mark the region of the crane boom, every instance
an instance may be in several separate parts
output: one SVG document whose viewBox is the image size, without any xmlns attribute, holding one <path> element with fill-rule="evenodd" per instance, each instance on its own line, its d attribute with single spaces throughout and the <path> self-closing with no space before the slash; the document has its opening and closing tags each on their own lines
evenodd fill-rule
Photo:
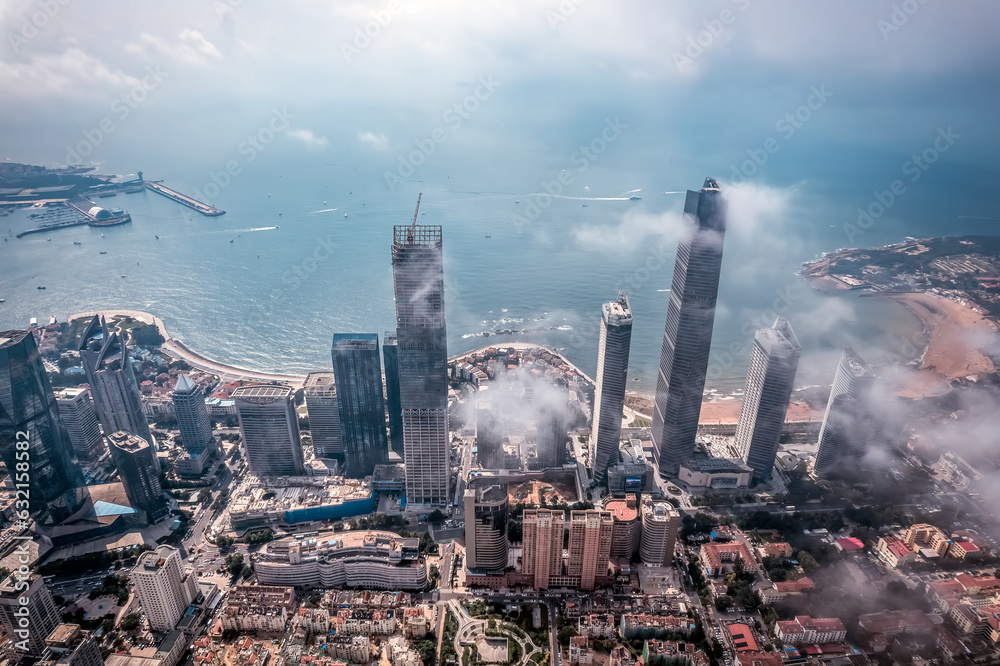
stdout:
<svg viewBox="0 0 1000 666">
<path fill-rule="evenodd" d="M 407 235 L 407 243 L 413 245 L 415 228 L 417 223 L 417 218 L 419 213 L 419 209 L 420 203 L 422 197 L 422 193 L 418 193 L 418 199 L 410 230 Z"/>
</svg>

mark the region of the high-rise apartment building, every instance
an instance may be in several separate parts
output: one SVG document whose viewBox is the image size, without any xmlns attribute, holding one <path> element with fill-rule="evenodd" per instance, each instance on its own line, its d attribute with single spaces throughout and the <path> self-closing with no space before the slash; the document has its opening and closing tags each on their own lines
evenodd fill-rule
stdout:
<svg viewBox="0 0 1000 666">
<path fill-rule="evenodd" d="M 526 509 L 523 513 L 523 544 L 521 573 L 532 576 L 533 586 L 536 590 L 548 589 L 550 578 L 562 576 L 563 544 L 566 520 L 564 512 L 560 510 L 538 509 Z"/>
<path fill-rule="evenodd" d="M 596 382 L 595 409 L 591 434 L 591 470 L 594 480 L 602 484 L 607 482 L 607 471 L 610 466 L 617 464 L 621 437 L 621 427 L 626 389 L 632 327 L 632 313 L 628 299 L 624 292 L 620 292 L 616 300 L 603 305 Z"/>
<path fill-rule="evenodd" d="M 666 567 L 671 566 L 677 536 L 681 521 L 679 514 L 670 503 L 663 501 L 655 501 L 647 495 L 643 495 L 640 510 L 642 526 L 642 533 L 640 541 L 640 558 L 643 563 L 655 566 Z"/>
<path fill-rule="evenodd" d="M 103 437 L 95 406 L 88 389 L 84 388 L 65 388 L 54 391 L 61 421 L 66 430 L 74 453 L 80 462 L 93 462 L 100 458 L 105 448 Z"/>
<path fill-rule="evenodd" d="M 149 523 L 155 523 L 169 515 L 169 507 L 159 479 L 159 469 L 155 461 L 156 453 L 148 443 L 140 437 L 124 431 L 118 431 L 108 436 L 108 444 L 111 455 L 118 469 L 122 484 L 133 508 L 145 513 Z"/>
<path fill-rule="evenodd" d="M 570 512 L 568 561 L 567 566 L 567 576 L 580 578 L 579 590 L 594 590 L 596 577 L 607 577 L 614 525 L 612 513 L 605 511 L 593 509 L 582 511 L 576 510 Z"/>
<path fill-rule="evenodd" d="M 388 451 L 386 431 L 386 412 L 383 394 L 379 347 L 377 334 L 334 334 L 332 353 L 345 455 L 345 477 L 360 478 L 373 474 L 375 465 L 387 463 Z"/>
<path fill-rule="evenodd" d="M 754 470 L 752 478 L 754 483 L 766 482 L 770 479 L 794 383 L 801 347 L 788 321 L 782 317 L 778 317 L 773 326 L 756 332 L 752 349 L 743 401 L 735 435 L 735 447 L 740 457 Z"/>
<path fill-rule="evenodd" d="M 449 499 L 450 474 L 448 424 L 448 390 L 442 242 L 441 226 L 414 225 L 395 226 L 392 259 L 396 311 L 400 398 L 402 417 L 406 490 L 407 502 L 412 505 L 444 505 Z"/>
<path fill-rule="evenodd" d="M 476 398 L 476 455 L 481 466 L 486 469 L 504 469 L 504 458 L 503 441 L 504 433 L 502 423 L 498 413 L 498 405 L 477 393 Z M 494 393 L 491 389 L 488 393 Z"/>
<path fill-rule="evenodd" d="M 207 411 L 204 392 L 187 374 L 182 373 L 178 377 L 172 396 L 172 400 L 179 431 L 184 448 L 191 455 L 197 458 L 207 447 L 214 447 L 214 438 L 211 421 Z"/>
<path fill-rule="evenodd" d="M 25 580 L 29 585 L 23 590 L 22 579 L 11 573 L 0 585 L 0 620 L 10 640 L 15 654 L 19 657 L 25 656 L 36 659 L 40 658 L 46 648 L 45 639 L 61 622 L 60 614 L 51 594 L 40 575 L 32 574 Z"/>
<path fill-rule="evenodd" d="M 299 476 L 304 474 L 304 460 L 293 400 L 293 390 L 288 386 L 256 385 L 237 388 L 232 394 L 239 420 L 240 430 L 250 470 L 257 476 Z"/>
<path fill-rule="evenodd" d="M 51 632 L 45 640 L 46 648 L 36 666 L 104 666 L 104 661 L 101 652 L 89 631 L 84 631 L 78 624 L 60 624 Z"/>
<path fill-rule="evenodd" d="M 611 549 L 610 556 L 631 559 L 639 550 L 642 526 L 635 494 L 627 494 L 624 499 L 608 500 L 604 506 L 604 510 L 613 516 L 613 525 Z"/>
<path fill-rule="evenodd" d="M 536 416 L 535 445 L 535 456 L 530 462 L 529 468 L 540 470 L 560 467 L 567 462 L 567 442 L 569 437 L 567 425 L 568 401 L 568 391 L 557 388 L 552 391 L 546 391 L 544 397 L 536 396 L 530 399 Z"/>
<path fill-rule="evenodd" d="M 722 261 L 726 221 L 725 205 L 718 182 L 708 177 L 700 191 L 688 191 L 684 209 L 684 234 L 679 244 L 672 280 L 656 388 L 652 434 L 660 474 L 669 478 L 677 477 L 680 463 L 694 453 L 697 429 L 707 372 Z"/>
<path fill-rule="evenodd" d="M 386 331 L 383 340 L 383 364 L 386 392 L 386 403 L 388 414 L 390 450 L 402 458 L 404 454 L 402 413 L 400 393 L 399 376 L 398 343 L 395 331 Z"/>
<path fill-rule="evenodd" d="M 137 563 L 129 574 L 139 602 L 153 631 L 166 632 L 173 630 L 186 608 L 198 594 L 196 577 L 194 573 L 185 574 L 182 568 L 183 563 L 178 549 L 168 545 L 162 545 L 154 550 L 146 552 L 139 556 Z"/>
<path fill-rule="evenodd" d="M 343 461 L 344 447 L 335 377 L 333 372 L 314 372 L 307 375 L 304 387 L 304 393 L 313 445 L 314 455 L 318 458 L 334 458 Z"/>
<path fill-rule="evenodd" d="M 82 507 L 87 498 L 83 479 L 78 467 L 72 460 L 72 451 L 69 438 L 61 422 L 56 400 L 32 333 L 25 330 L 0 331 L 0 453 L 16 489 L 28 491 L 29 510 L 33 513 L 46 512 L 38 517 L 41 522 L 58 522 L 68 517 Z M 27 451 L 28 461 L 23 460 Z"/>
<path fill-rule="evenodd" d="M 479 481 L 467 489 L 464 496 L 466 556 L 467 568 L 475 570 L 501 571 L 507 566 L 509 549 L 508 534 L 508 488 L 506 484 Z"/>
<path fill-rule="evenodd" d="M 105 434 L 123 431 L 137 435 L 155 447 L 155 441 L 150 432 L 143 407 L 139 387 L 124 338 L 118 331 L 110 331 L 103 317 L 94 316 L 81 338 L 80 353 L 98 416 Z"/>
<path fill-rule="evenodd" d="M 814 472 L 821 477 L 845 471 L 841 466 L 848 460 L 856 461 L 863 456 L 866 448 L 871 444 L 876 428 L 876 421 L 868 403 L 869 393 L 875 381 L 875 372 L 852 348 L 848 347 L 843 350 L 835 376 L 819 436 L 817 453 L 814 465 Z"/>
</svg>

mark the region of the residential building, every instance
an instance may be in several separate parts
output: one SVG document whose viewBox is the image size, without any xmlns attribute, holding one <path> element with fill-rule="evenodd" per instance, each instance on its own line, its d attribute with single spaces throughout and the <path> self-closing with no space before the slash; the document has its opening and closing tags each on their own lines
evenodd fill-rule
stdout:
<svg viewBox="0 0 1000 666">
<path fill-rule="evenodd" d="M 76 512 L 82 507 L 87 497 L 79 467 L 73 463 L 71 443 L 61 423 L 57 403 L 32 332 L 27 330 L 12 330 L 0 333 L 0 455 L 10 475 L 9 480 L 17 484 L 30 483 L 30 494 L 20 499 L 28 499 L 28 511 L 37 516 L 41 523 L 60 522 Z M 25 471 L 22 459 L 26 450 L 30 460 L 30 473 Z M 28 487 L 14 485 L 15 489 L 22 490 Z"/>
<path fill-rule="evenodd" d="M 610 613 L 606 614 L 594 614 L 584 615 L 578 618 L 577 634 L 594 639 L 613 639 L 616 633 L 617 625 L 613 614 Z"/>
<path fill-rule="evenodd" d="M 606 484 L 608 468 L 617 463 L 621 437 L 621 428 L 626 388 L 632 326 L 632 314 L 628 299 L 624 292 L 619 292 L 617 300 L 602 305 L 602 315 L 596 381 L 595 408 L 590 442 L 591 460 L 591 472 L 595 481 Z"/>
<path fill-rule="evenodd" d="M 89 390 L 85 388 L 64 388 L 54 392 L 61 421 L 67 432 L 74 454 L 81 463 L 93 462 L 99 459 L 105 450 L 105 446 L 95 406 Z"/>
<path fill-rule="evenodd" d="M 589 639 L 585 636 L 574 636 L 570 638 L 569 653 L 569 663 L 573 666 L 590 666 L 593 662 L 593 652 L 588 645 Z"/>
<path fill-rule="evenodd" d="M 388 414 L 389 436 L 390 449 L 402 459 L 404 455 L 403 427 L 399 377 L 398 343 L 395 331 L 388 331 L 384 333 L 382 349 L 386 391 L 386 405 Z"/>
<path fill-rule="evenodd" d="M 397 622 L 395 614 L 390 611 L 361 608 L 350 608 L 337 611 L 336 616 L 331 618 L 331 627 L 337 635 L 358 636 L 389 635 L 395 633 L 397 629 Z"/>
<path fill-rule="evenodd" d="M 692 618 L 669 615 L 655 615 L 647 613 L 624 613 L 621 618 L 619 627 L 621 636 L 627 640 L 635 638 L 660 638 L 672 634 L 679 633 L 687 637 L 694 631 L 696 625 Z"/>
<path fill-rule="evenodd" d="M 386 431 L 386 413 L 383 391 L 378 338 L 377 334 L 334 334 L 332 353 L 340 416 L 340 420 L 344 449 L 344 475 L 353 478 L 362 478 L 373 475 L 375 465 L 388 463 L 388 445 Z"/>
<path fill-rule="evenodd" d="M 669 297 L 656 389 L 652 430 L 654 452 L 661 475 L 670 478 L 677 477 L 680 464 L 694 452 L 696 434 L 707 371 L 722 260 L 726 221 L 726 209 L 718 182 L 708 177 L 699 192 L 688 191 L 684 207 L 684 231 L 678 247 Z"/>
<path fill-rule="evenodd" d="M 146 647 L 132 647 L 127 654 L 114 653 L 109 655 L 105 662 L 106 666 L 176 666 L 188 645 L 187 637 L 181 631 L 169 631 L 157 645 Z"/>
<path fill-rule="evenodd" d="M 596 578 L 608 576 L 608 570 L 614 524 L 612 515 L 609 511 L 594 510 L 575 510 L 570 512 L 567 575 L 571 577 L 580 577 L 579 590 L 594 590 Z"/>
<path fill-rule="evenodd" d="M 370 664 L 372 655 L 370 639 L 365 635 L 332 635 L 324 638 L 327 654 L 335 659 L 339 659 L 351 664 Z"/>
<path fill-rule="evenodd" d="M 109 450 L 119 472 L 121 481 L 132 508 L 144 513 L 150 525 L 169 516 L 169 505 L 163 492 L 159 477 L 159 469 L 156 463 L 156 454 L 150 444 L 138 436 L 124 431 L 111 433 L 107 438 Z"/>
<path fill-rule="evenodd" d="M 46 648 L 36 666 L 103 666 L 104 662 L 100 650 L 92 637 L 90 632 L 81 630 L 80 625 L 74 624 L 59 624 L 45 640 Z"/>
<path fill-rule="evenodd" d="M 284 633 L 287 623 L 295 607 L 295 597 L 294 588 L 256 585 L 238 585 L 231 588 L 221 613 L 222 628 L 245 632 L 251 631 Z"/>
<path fill-rule="evenodd" d="M 171 397 L 182 443 L 187 453 L 188 466 L 187 473 L 198 476 L 204 471 L 205 463 L 210 458 L 215 447 L 215 440 L 203 390 L 185 373 L 180 373 Z M 203 454 L 207 450 L 208 456 Z"/>
<path fill-rule="evenodd" d="M 813 618 L 809 616 L 801 615 L 790 621 L 777 621 L 776 626 L 776 636 L 787 646 L 803 643 L 808 644 L 829 644 L 843 642 L 846 636 L 846 628 L 839 618 Z"/>
<path fill-rule="evenodd" d="M 235 402 L 243 444 L 250 470 L 258 476 L 296 476 L 304 474 L 303 456 L 296 415 L 293 403 L 293 388 L 286 386 L 264 385 L 238 387 L 231 395 Z"/>
<path fill-rule="evenodd" d="M 708 575 L 712 577 L 718 577 L 736 571 L 747 573 L 755 572 L 757 568 L 753 555 L 745 543 L 735 542 L 721 543 L 715 542 L 702 545 L 700 549 L 700 555 L 701 561 Z"/>
<path fill-rule="evenodd" d="M 611 548 L 610 553 L 611 557 L 622 557 L 630 560 L 639 550 L 641 540 L 642 526 L 635 494 L 629 494 L 622 500 L 610 500 L 605 503 L 604 510 L 612 514 L 613 522 Z"/>
<path fill-rule="evenodd" d="M 566 520 L 564 512 L 560 510 L 538 509 L 526 509 L 523 513 L 523 544 L 521 573 L 532 576 L 532 585 L 536 590 L 547 589 L 551 578 L 562 576 L 562 565 L 563 541 Z"/>
<path fill-rule="evenodd" d="M 194 572 L 186 573 L 182 571 L 182 561 L 179 550 L 169 545 L 161 545 L 154 550 L 146 552 L 139 556 L 137 563 L 129 575 L 137 597 L 152 630 L 162 632 L 168 632 L 173 630 L 187 607 L 198 595 L 197 576 Z"/>
<path fill-rule="evenodd" d="M 662 567 L 671 566 L 673 558 L 675 543 L 681 520 L 679 514 L 670 503 L 663 501 L 655 501 L 647 495 L 643 495 L 640 508 L 641 518 L 640 559 L 645 564 Z"/>
<path fill-rule="evenodd" d="M 0 619 L 16 655 L 29 657 L 37 659 L 41 657 L 46 648 L 45 640 L 61 623 L 59 611 L 41 576 L 31 574 L 25 579 L 11 573 L 0 584 Z"/>
<path fill-rule="evenodd" d="M 814 583 L 809 577 L 804 577 L 796 581 L 788 581 L 772 582 L 770 586 L 766 586 L 758 588 L 757 593 L 762 603 L 767 604 L 773 604 L 792 596 L 801 595 L 816 588 Z"/>
<path fill-rule="evenodd" d="M 742 459 L 753 469 L 752 478 L 753 483 L 762 483 L 770 480 L 799 361 L 801 347 L 788 321 L 779 316 L 772 327 L 756 331 L 751 354 L 744 397 L 736 430 L 734 446 Z"/>
<path fill-rule="evenodd" d="M 413 225 L 394 226 L 392 258 L 397 325 L 396 329 L 399 369 L 400 404 L 402 413 L 404 457 L 406 469 L 406 495 L 409 506 L 440 506 L 449 502 L 450 468 L 449 464 L 447 348 L 444 295 L 442 240 L 441 226 Z"/>
<path fill-rule="evenodd" d="M 870 408 L 870 394 L 876 378 L 872 368 L 848 346 L 843 351 L 835 376 L 819 436 L 817 453 L 813 467 L 816 476 L 826 477 L 856 470 L 878 440 L 877 434 L 880 430 L 877 417 Z"/>
<path fill-rule="evenodd" d="M 910 550 L 916 551 L 922 548 L 931 548 L 940 558 L 948 553 L 951 544 L 951 540 L 948 535 L 938 528 L 929 524 L 916 524 L 904 530 L 900 536 Z"/>
<path fill-rule="evenodd" d="M 909 548 L 903 540 L 895 536 L 889 535 L 878 539 L 874 552 L 879 557 L 889 566 L 893 568 L 897 568 L 903 564 L 911 562 L 916 559 L 916 553 Z"/>
<path fill-rule="evenodd" d="M 304 395 L 315 457 L 343 460 L 344 448 L 340 417 L 340 411 L 334 372 L 313 372 L 308 375 L 304 384 Z"/>
<path fill-rule="evenodd" d="M 506 484 L 491 484 L 484 482 L 473 483 L 470 479 L 470 486 L 466 491 L 464 497 L 466 556 L 466 566 L 470 569 L 482 569 L 488 571 L 501 571 L 507 567 L 509 550 L 508 533 L 508 488 Z"/>
</svg>

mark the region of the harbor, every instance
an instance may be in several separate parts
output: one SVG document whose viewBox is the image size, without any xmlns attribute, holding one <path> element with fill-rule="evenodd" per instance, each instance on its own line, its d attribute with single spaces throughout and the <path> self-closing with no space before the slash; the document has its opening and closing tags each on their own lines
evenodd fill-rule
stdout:
<svg viewBox="0 0 1000 666">
<path fill-rule="evenodd" d="M 161 181 L 146 181 L 146 185 L 147 189 L 158 193 L 168 198 L 197 211 L 206 216 L 217 216 L 225 214 L 226 211 L 219 209 L 176 191 L 163 185 Z"/>
</svg>

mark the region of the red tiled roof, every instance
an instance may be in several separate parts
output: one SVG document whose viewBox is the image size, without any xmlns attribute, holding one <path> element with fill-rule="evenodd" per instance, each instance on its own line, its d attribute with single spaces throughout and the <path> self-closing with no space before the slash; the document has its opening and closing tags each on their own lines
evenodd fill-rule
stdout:
<svg viewBox="0 0 1000 666">
<path fill-rule="evenodd" d="M 843 550 L 847 551 L 860 550 L 864 549 L 864 545 L 861 540 L 853 537 L 837 538 L 835 543 Z"/>
</svg>

